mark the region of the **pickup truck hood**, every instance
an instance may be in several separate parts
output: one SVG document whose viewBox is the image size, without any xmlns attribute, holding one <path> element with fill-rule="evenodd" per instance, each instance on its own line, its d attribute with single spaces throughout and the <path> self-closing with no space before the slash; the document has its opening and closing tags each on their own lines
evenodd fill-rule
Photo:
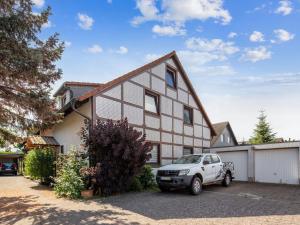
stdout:
<svg viewBox="0 0 300 225">
<path fill-rule="evenodd" d="M 189 169 L 198 165 L 199 164 L 169 164 L 171 165 L 166 165 L 159 168 L 158 170 L 178 170 Z"/>
</svg>

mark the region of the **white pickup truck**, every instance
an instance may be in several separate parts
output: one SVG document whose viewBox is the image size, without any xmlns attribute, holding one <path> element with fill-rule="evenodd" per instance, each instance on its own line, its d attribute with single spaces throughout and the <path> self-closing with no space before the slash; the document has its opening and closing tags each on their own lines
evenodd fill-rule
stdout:
<svg viewBox="0 0 300 225">
<path fill-rule="evenodd" d="M 202 190 L 202 185 L 206 185 L 216 183 L 222 183 L 225 187 L 229 186 L 231 182 L 234 177 L 234 168 L 233 163 L 229 162 L 224 163 L 217 154 L 212 154 L 209 153 L 205 154 L 195 154 L 183 156 L 175 161 L 173 164 L 167 165 L 161 167 L 157 170 L 156 179 L 158 185 L 161 191 L 168 191 L 172 188 L 189 188 L 190 192 L 194 195 L 198 195 Z"/>
</svg>

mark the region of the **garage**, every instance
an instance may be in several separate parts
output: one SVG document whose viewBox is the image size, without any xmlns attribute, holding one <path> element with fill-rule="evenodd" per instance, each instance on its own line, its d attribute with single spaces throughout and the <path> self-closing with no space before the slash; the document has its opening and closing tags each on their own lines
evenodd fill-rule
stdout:
<svg viewBox="0 0 300 225">
<path fill-rule="evenodd" d="M 299 184 L 299 148 L 290 149 L 279 149 L 261 150 L 257 150 L 254 152 L 255 160 L 255 181 L 258 182 L 274 183 L 293 184 Z"/>
<path fill-rule="evenodd" d="M 232 162 L 234 163 L 235 173 L 235 180 L 242 181 L 248 181 L 248 152 L 246 151 L 236 151 L 234 152 L 218 152 L 218 153 L 223 161 L 226 162 Z"/>
</svg>

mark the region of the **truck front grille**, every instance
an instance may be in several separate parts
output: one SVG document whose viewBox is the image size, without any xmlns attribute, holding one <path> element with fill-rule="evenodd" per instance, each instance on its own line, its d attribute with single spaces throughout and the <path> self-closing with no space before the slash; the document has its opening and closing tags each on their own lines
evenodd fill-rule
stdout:
<svg viewBox="0 0 300 225">
<path fill-rule="evenodd" d="M 179 172 L 178 170 L 158 170 L 158 171 L 157 175 L 160 176 L 178 176 Z"/>
</svg>

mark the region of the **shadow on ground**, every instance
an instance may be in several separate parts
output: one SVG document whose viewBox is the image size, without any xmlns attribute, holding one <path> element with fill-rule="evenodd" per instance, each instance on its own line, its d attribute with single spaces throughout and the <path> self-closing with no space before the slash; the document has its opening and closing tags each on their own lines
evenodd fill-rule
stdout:
<svg viewBox="0 0 300 225">
<path fill-rule="evenodd" d="M 104 199 L 98 200 L 99 203 L 107 203 L 145 216 L 156 220 L 167 219 L 202 218 L 216 218 L 239 217 L 264 216 L 281 215 L 300 215 L 300 188 L 295 186 L 288 186 L 241 183 L 234 183 L 231 187 L 226 188 L 219 185 L 207 186 L 199 196 L 193 196 L 184 191 L 175 191 L 167 193 L 154 192 L 142 193 L 132 193 L 111 197 Z"/>
<path fill-rule="evenodd" d="M 115 224 L 122 225 L 133 224 L 138 225 L 138 223 L 129 223 L 119 218 L 121 214 L 127 216 L 123 213 L 117 213 L 110 210 L 92 211 L 87 208 L 86 210 L 65 210 L 52 206 L 48 204 L 40 204 L 36 203 L 36 196 L 24 196 L 22 197 L 2 197 L 0 200 L 0 224 L 6 224 L 10 225 L 15 224 L 39 224 L 43 225 L 52 224 L 62 224 L 66 225 L 83 224 L 87 225 L 98 224 Z M 110 221 L 109 223 L 103 221 Z"/>
</svg>

